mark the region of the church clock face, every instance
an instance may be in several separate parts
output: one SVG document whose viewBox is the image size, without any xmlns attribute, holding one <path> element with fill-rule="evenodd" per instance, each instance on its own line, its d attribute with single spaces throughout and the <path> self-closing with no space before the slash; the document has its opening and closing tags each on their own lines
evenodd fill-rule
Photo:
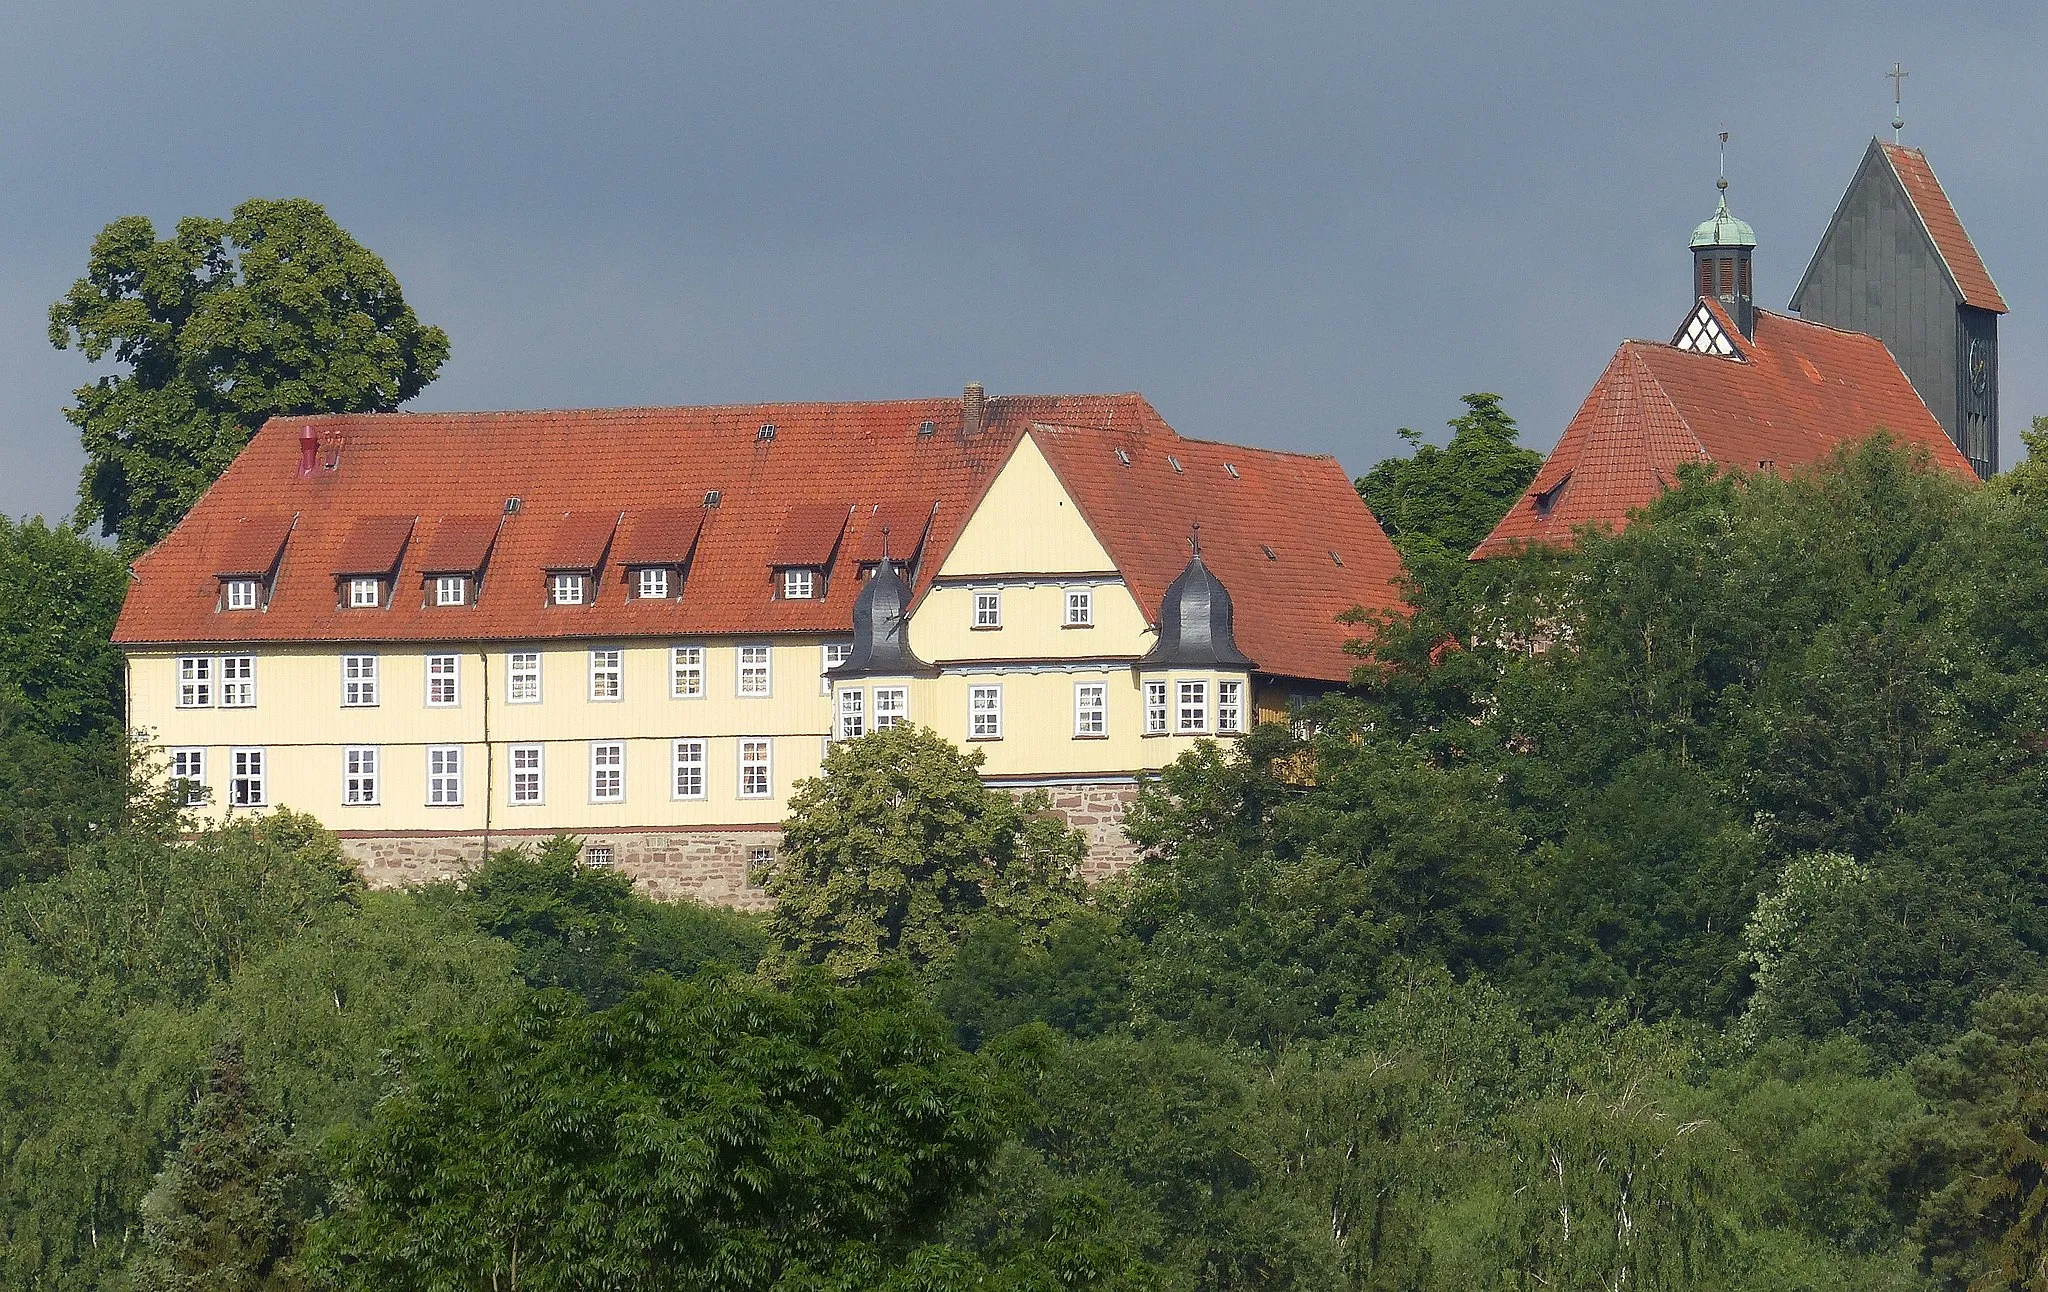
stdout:
<svg viewBox="0 0 2048 1292">
<path fill-rule="evenodd" d="M 1967 350 L 1967 369 L 1972 393 L 1980 403 L 1988 391 L 1989 375 L 1989 348 L 1982 339 L 1972 339 Z"/>
</svg>

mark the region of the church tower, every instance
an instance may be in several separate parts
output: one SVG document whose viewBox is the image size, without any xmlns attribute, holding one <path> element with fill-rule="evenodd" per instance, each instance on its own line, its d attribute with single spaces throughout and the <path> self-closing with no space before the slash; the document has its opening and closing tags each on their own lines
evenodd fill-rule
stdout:
<svg viewBox="0 0 2048 1292">
<path fill-rule="evenodd" d="M 2007 307 L 1922 152 L 1873 138 L 1789 304 L 1802 317 L 1834 327 L 1873 335 L 1885 342 L 1931 412 L 1981 477 L 1998 471 L 1999 453 L 1997 318 Z"/>
<path fill-rule="evenodd" d="M 1726 199 L 1727 180 L 1724 171 L 1716 183 L 1720 193 L 1716 214 L 1695 228 L 1691 239 L 1696 297 L 1718 300 L 1746 339 L 1754 338 L 1755 320 L 1752 279 L 1752 259 L 1757 240 L 1750 225 L 1731 214 Z M 1724 145 L 1728 136 L 1720 136 Z"/>
</svg>

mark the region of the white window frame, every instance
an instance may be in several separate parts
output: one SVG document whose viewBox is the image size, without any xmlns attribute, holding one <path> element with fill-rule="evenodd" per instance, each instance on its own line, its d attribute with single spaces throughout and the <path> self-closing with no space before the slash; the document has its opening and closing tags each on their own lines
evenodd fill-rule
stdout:
<svg viewBox="0 0 2048 1292">
<path fill-rule="evenodd" d="M 873 688 L 871 724 L 873 730 L 882 730 L 909 723 L 908 706 L 908 688 L 900 686 Z"/>
<path fill-rule="evenodd" d="M 207 798 L 206 770 L 207 752 L 204 747 L 183 747 L 167 750 L 168 780 L 175 786 L 183 784 L 177 795 L 179 806 L 194 807 L 203 805 Z"/>
<path fill-rule="evenodd" d="M 353 609 L 383 608 L 382 580 L 374 577 L 351 577 L 348 582 L 347 607 Z"/>
<path fill-rule="evenodd" d="M 669 599 L 669 590 L 670 570 L 666 567 L 642 567 L 635 572 L 635 596 L 639 599 Z"/>
<path fill-rule="evenodd" d="M 1164 736 L 1171 733 L 1170 684 L 1165 681 L 1144 681 L 1143 686 L 1144 708 L 1143 734 L 1147 736 Z"/>
<path fill-rule="evenodd" d="M 782 600 L 815 600 L 818 580 L 816 571 L 806 568 L 789 568 L 782 571 Z"/>
<path fill-rule="evenodd" d="M 342 706 L 348 708 L 379 707 L 379 656 L 375 654 L 346 654 L 342 657 Z"/>
<path fill-rule="evenodd" d="M 380 800 L 380 767 L 381 755 L 378 747 L 363 747 L 349 746 L 342 749 L 343 768 L 342 800 L 343 806 L 376 806 Z"/>
<path fill-rule="evenodd" d="M 1074 685 L 1074 736 L 1078 739 L 1100 739 L 1108 736 L 1108 683 L 1099 681 L 1077 681 Z"/>
<path fill-rule="evenodd" d="M 459 707 L 461 702 L 460 671 L 461 655 L 449 653 L 436 653 L 425 656 L 426 707 Z"/>
<path fill-rule="evenodd" d="M 678 801 L 700 801 L 708 798 L 708 741 L 702 738 L 678 738 L 672 742 L 671 782 L 671 798 Z M 693 785 L 686 784 L 686 772 Z"/>
<path fill-rule="evenodd" d="M 971 627 L 975 630 L 987 631 L 1000 630 L 1002 626 L 1002 590 L 998 588 L 977 588 L 972 590 L 972 608 Z"/>
<path fill-rule="evenodd" d="M 589 742 L 589 794 L 591 803 L 624 803 L 626 795 L 626 742 L 619 740 Z"/>
<path fill-rule="evenodd" d="M 851 657 L 855 645 L 851 642 L 828 642 L 821 645 L 821 694 L 829 696 L 832 692 L 833 684 L 830 674 L 831 670 Z"/>
<path fill-rule="evenodd" d="M 508 806 L 534 806 L 544 803 L 545 773 L 544 745 L 536 744 L 511 745 L 508 751 Z M 530 787 L 523 791 L 522 777 L 530 779 Z M 530 766 L 521 767 L 523 761 L 530 762 Z"/>
<path fill-rule="evenodd" d="M 254 708 L 257 702 L 255 657 L 250 655 L 220 657 L 216 663 L 215 673 L 219 706 L 225 708 Z"/>
<path fill-rule="evenodd" d="M 860 738 L 866 731 L 866 694 L 863 688 L 857 686 L 839 687 L 835 709 L 835 729 L 838 740 L 851 740 Z"/>
<path fill-rule="evenodd" d="M 967 737 L 968 741 L 990 741 L 1003 739 L 1003 685 L 998 683 L 971 685 L 968 690 Z M 985 715 L 989 720 L 985 725 L 981 720 Z M 991 701 L 984 706 L 983 700 Z"/>
<path fill-rule="evenodd" d="M 1218 734 L 1242 734 L 1246 728 L 1243 701 L 1245 682 L 1235 679 L 1219 679 L 1216 685 L 1215 729 Z"/>
<path fill-rule="evenodd" d="M 267 807 L 267 751 L 260 747 L 243 747 L 230 750 L 229 806 L 234 807 Z"/>
<path fill-rule="evenodd" d="M 742 644 L 737 649 L 736 691 L 738 696 L 746 698 L 764 698 L 772 696 L 772 646 L 758 644 Z M 749 688 L 749 682 L 757 678 L 759 683 L 758 689 Z M 758 652 L 758 663 L 748 663 Z"/>
<path fill-rule="evenodd" d="M 213 657 L 207 656 L 177 658 L 178 690 L 175 708 L 188 709 L 213 707 L 215 703 L 215 685 L 216 671 Z"/>
<path fill-rule="evenodd" d="M 506 704 L 539 704 L 542 698 L 541 677 L 541 651 L 513 651 L 506 655 Z M 522 683 L 530 683 L 530 694 L 521 695 Z"/>
<path fill-rule="evenodd" d="M 579 606 L 585 604 L 587 576 L 582 573 L 558 573 L 549 575 L 549 604 L 557 606 Z"/>
<path fill-rule="evenodd" d="M 464 752 L 461 746 L 431 746 L 426 751 L 427 790 L 426 805 L 431 807 L 461 806 L 463 802 L 463 790 Z"/>
<path fill-rule="evenodd" d="M 259 581 L 254 579 L 232 579 L 226 581 L 223 596 L 223 608 L 229 611 L 255 610 L 260 608 Z"/>
<path fill-rule="evenodd" d="M 1093 610 L 1093 587 L 1088 587 L 1066 588 L 1064 595 L 1064 608 L 1063 628 L 1090 628 L 1094 627 Z"/>
<path fill-rule="evenodd" d="M 468 604 L 468 577 L 463 575 L 439 575 L 435 581 L 435 605 L 441 607 L 460 607 Z"/>
<path fill-rule="evenodd" d="M 768 799 L 773 797 L 773 742 L 767 738 L 742 738 L 737 743 L 739 770 L 739 799 Z M 760 770 L 760 789 L 750 789 L 749 772 L 755 769 Z M 759 750 L 759 758 L 750 757 L 751 752 Z"/>
<path fill-rule="evenodd" d="M 593 647 L 588 651 L 589 673 L 588 699 L 593 702 L 618 702 L 623 700 L 623 647 Z"/>
<path fill-rule="evenodd" d="M 1207 679 L 1178 679 L 1175 684 L 1173 717 L 1175 735 L 1209 734 L 1209 683 Z M 1190 714 L 1194 715 L 1195 721 L 1192 725 L 1189 720 Z M 1190 704 L 1191 693 L 1194 700 Z"/>
<path fill-rule="evenodd" d="M 671 699 L 702 700 L 707 695 L 706 674 L 706 651 L 702 645 L 675 645 L 670 648 Z"/>
</svg>

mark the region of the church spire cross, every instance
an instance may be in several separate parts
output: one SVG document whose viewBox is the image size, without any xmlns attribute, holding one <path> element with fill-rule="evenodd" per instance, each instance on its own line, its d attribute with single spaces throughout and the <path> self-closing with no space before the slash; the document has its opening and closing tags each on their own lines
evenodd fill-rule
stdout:
<svg viewBox="0 0 2048 1292">
<path fill-rule="evenodd" d="M 1902 112 L 1902 82 L 1909 74 L 1900 63 L 1895 61 L 1893 69 L 1885 75 L 1894 81 L 1895 103 L 1894 112 L 1891 124 L 1894 134 L 1894 144 L 1899 142 L 1904 123 Z"/>
</svg>

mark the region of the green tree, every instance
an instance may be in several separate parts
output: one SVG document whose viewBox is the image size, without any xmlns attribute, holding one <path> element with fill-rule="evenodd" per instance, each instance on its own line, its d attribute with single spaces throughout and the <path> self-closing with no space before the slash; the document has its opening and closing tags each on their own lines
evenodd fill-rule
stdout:
<svg viewBox="0 0 2048 1292">
<path fill-rule="evenodd" d="M 230 1038 L 216 1047 L 188 1129 L 143 1204 L 143 1246 L 133 1276 L 137 1292 L 288 1292 L 303 1286 L 290 1261 L 301 1240 L 307 1208 L 297 1194 L 302 1188 L 300 1165 L 288 1149 L 283 1129 L 267 1115 L 252 1091 L 239 1045 Z"/>
<path fill-rule="evenodd" d="M 251 199 L 236 207 L 230 219 L 187 217 L 161 242 L 148 218 L 130 215 L 108 225 L 91 244 L 86 274 L 50 310 L 50 338 L 59 349 L 75 346 L 93 363 L 111 357 L 128 369 L 79 388 L 66 417 L 81 430 L 88 462 L 81 484 L 80 523 L 96 521 L 130 553 L 162 539 L 269 416 L 392 410 L 432 381 L 450 352 L 445 332 L 420 323 L 387 267 L 311 201 Z"/>
<path fill-rule="evenodd" d="M 1517 446 L 1518 430 L 1514 419 L 1503 410 L 1498 394 L 1474 393 L 1460 397 L 1467 410 L 1448 423 L 1453 435 L 1443 448 L 1422 442 L 1420 434 L 1403 427 L 1397 435 L 1414 450 L 1410 457 L 1384 459 L 1355 483 L 1359 492 L 1407 561 L 1447 557 L 1460 560 L 1483 540 L 1535 476 L 1544 459 L 1540 453 Z"/>
<path fill-rule="evenodd" d="M 867 1286 L 878 1271 L 922 1261 L 944 1272 L 943 1253 L 918 1253 L 944 1205 L 974 1185 L 1009 1127 L 1009 1104 L 983 1064 L 950 1044 L 942 1021 L 900 974 L 841 989 L 804 974 L 787 994 L 713 971 L 685 983 L 654 977 L 615 1008 L 590 1014 L 567 992 L 536 993 L 483 1028 L 456 1034 L 413 1070 L 345 1149 L 354 1204 L 321 1227 L 311 1263 L 337 1286 L 380 1289 L 619 1287 L 725 1289 Z"/>
<path fill-rule="evenodd" d="M 769 919 L 767 969 L 781 975 L 800 965 L 822 965 L 831 976 L 847 980 L 872 972 L 889 956 L 901 954 L 916 971 L 943 969 L 976 916 L 1006 916 L 1035 931 L 1072 910 L 1079 899 L 1083 838 L 1054 815 L 1041 794 L 1021 800 L 980 783 L 981 754 L 963 755 L 952 743 L 921 727 L 897 726 L 832 746 L 820 777 L 800 784 L 792 797 L 781 849 L 758 879 L 777 902 Z"/>
</svg>

